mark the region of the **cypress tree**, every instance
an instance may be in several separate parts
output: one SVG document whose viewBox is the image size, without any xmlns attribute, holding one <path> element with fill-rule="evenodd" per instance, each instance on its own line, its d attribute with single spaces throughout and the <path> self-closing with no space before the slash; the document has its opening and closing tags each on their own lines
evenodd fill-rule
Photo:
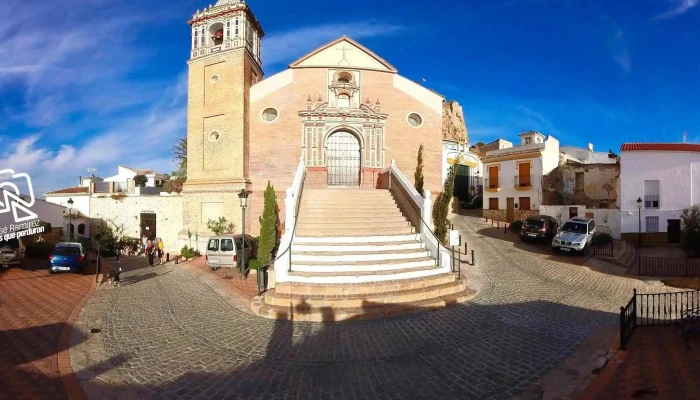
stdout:
<svg viewBox="0 0 700 400">
<path fill-rule="evenodd" d="M 445 245 L 448 243 L 449 222 L 447 218 L 452 200 L 454 188 L 455 176 L 455 168 L 453 165 L 449 170 L 449 172 L 444 184 L 443 190 L 437 197 L 433 206 L 432 214 L 434 226 L 434 232 L 439 241 Z"/>
<path fill-rule="evenodd" d="M 277 212 L 276 195 L 273 187 L 268 180 L 268 184 L 264 193 L 264 207 L 263 214 L 260 218 L 260 232 L 257 255 L 259 263 L 254 264 L 264 265 L 271 261 L 273 252 L 277 244 L 277 237 L 278 221 Z"/>
<path fill-rule="evenodd" d="M 424 187 L 423 164 L 423 145 L 421 142 L 418 152 L 417 160 L 417 164 L 414 176 L 415 187 L 422 198 L 424 195 Z"/>
</svg>

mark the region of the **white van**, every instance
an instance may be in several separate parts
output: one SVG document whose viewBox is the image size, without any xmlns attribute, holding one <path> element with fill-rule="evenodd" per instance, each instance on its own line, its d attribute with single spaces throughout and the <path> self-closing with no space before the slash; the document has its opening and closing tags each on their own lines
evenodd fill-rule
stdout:
<svg viewBox="0 0 700 400">
<path fill-rule="evenodd" d="M 220 268 L 239 268 L 239 264 L 241 260 L 240 254 L 243 241 L 245 250 L 246 268 L 250 259 L 257 257 L 257 248 L 254 237 L 246 234 L 245 241 L 240 233 L 239 235 L 229 235 L 213 236 L 209 238 L 206 251 L 206 264 L 212 270 Z"/>
<path fill-rule="evenodd" d="M 21 240 L 16 238 L 5 241 L 0 241 L 0 268 L 7 268 L 11 265 L 21 265 L 25 255 L 25 249 Z"/>
</svg>

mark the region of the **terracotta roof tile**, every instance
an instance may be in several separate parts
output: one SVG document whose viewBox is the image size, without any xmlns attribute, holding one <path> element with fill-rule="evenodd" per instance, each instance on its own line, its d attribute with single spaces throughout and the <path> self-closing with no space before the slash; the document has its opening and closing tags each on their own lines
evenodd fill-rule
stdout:
<svg viewBox="0 0 700 400">
<path fill-rule="evenodd" d="M 700 144 L 682 143 L 623 143 L 621 147 L 621 151 L 666 151 L 689 152 L 700 152 Z"/>
<path fill-rule="evenodd" d="M 83 193 L 87 194 L 89 188 L 87 187 L 69 187 L 71 188 L 66 188 L 57 190 L 50 192 L 45 193 L 47 194 L 78 194 Z"/>
</svg>

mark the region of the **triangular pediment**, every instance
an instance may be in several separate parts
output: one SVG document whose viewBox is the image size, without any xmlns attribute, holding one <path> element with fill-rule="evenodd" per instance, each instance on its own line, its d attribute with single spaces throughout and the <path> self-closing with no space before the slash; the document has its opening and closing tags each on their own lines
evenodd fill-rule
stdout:
<svg viewBox="0 0 700 400">
<path fill-rule="evenodd" d="M 347 36 L 342 37 L 322 46 L 302 57 L 288 66 L 292 68 L 317 67 L 339 68 L 349 68 L 375 70 L 395 73 L 397 70 L 391 65 L 373 52 Z"/>
</svg>

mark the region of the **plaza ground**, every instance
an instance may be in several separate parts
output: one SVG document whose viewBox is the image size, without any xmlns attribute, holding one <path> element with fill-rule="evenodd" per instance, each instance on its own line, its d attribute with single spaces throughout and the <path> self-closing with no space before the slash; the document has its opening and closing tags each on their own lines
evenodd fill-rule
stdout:
<svg viewBox="0 0 700 400">
<path fill-rule="evenodd" d="M 74 324 L 70 346 L 71 367 L 89 399 L 145 398 L 214 398 L 259 399 L 367 398 L 380 399 L 442 398 L 493 399 L 575 398 L 596 378 L 600 362 L 616 342 L 619 306 L 628 302 L 634 288 L 643 293 L 677 290 L 632 279 L 598 272 L 588 267 L 587 257 L 552 255 L 547 247 L 524 243 L 475 216 L 453 216 L 453 222 L 476 255 L 476 267 L 462 263 L 463 278 L 478 295 L 470 302 L 437 311 L 381 320 L 326 324 L 266 320 L 252 315 L 249 299 L 256 293 L 254 276 L 243 282 L 227 271 L 209 272 L 201 258 L 183 264 L 148 267 L 143 257 L 125 259 L 121 286 L 101 285 L 83 307 Z M 61 274 L 61 278 L 81 278 Z"/>
</svg>

